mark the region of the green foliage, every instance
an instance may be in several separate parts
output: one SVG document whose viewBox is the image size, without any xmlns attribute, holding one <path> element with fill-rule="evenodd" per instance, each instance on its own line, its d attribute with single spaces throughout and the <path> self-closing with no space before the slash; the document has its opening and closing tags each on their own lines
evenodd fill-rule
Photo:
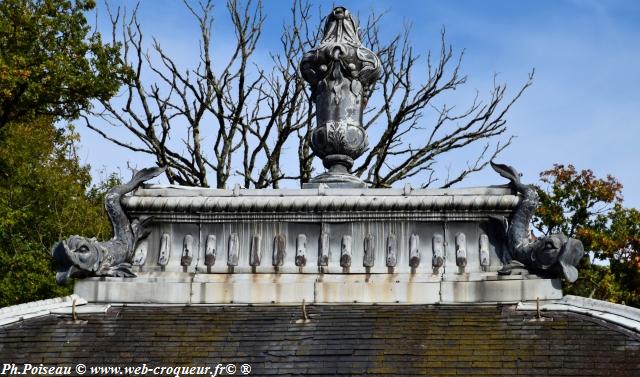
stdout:
<svg viewBox="0 0 640 377">
<path fill-rule="evenodd" d="M 100 34 L 91 32 L 84 13 L 96 7 L 93 0 L 1 0 L 0 5 L 0 131 L 9 123 L 30 121 L 41 115 L 51 116 L 54 120 L 76 118 L 82 109 L 88 108 L 93 98 L 109 99 L 120 88 L 118 79 L 121 66 L 119 58 L 119 45 L 103 45 Z"/>
<path fill-rule="evenodd" d="M 547 186 L 546 190 L 539 189 L 541 204 L 533 221 L 534 227 L 544 234 L 560 232 L 579 239 L 590 253 L 581 261 L 579 278 L 576 282 L 565 287 L 566 293 L 590 297 L 640 307 L 640 211 L 633 208 L 623 208 L 622 185 L 614 177 L 608 176 L 604 179 L 595 177 L 591 170 L 577 171 L 574 166 L 555 165 L 553 169 L 541 172 L 541 179 Z M 594 265 L 595 260 L 602 262 Z"/>
<path fill-rule="evenodd" d="M 72 283 L 61 286 L 56 284 L 52 262 L 47 252 L 38 245 L 30 244 L 23 242 L 19 250 L 14 249 L 9 252 L 4 246 L 0 248 L 0 307 L 13 305 L 31 301 L 67 295 L 72 292 Z"/>
<path fill-rule="evenodd" d="M 93 99 L 109 99 L 119 88 L 122 69 L 119 53 L 120 46 L 104 44 L 99 33 L 92 33 L 84 14 L 96 6 L 93 0 L 0 0 L 0 306 L 9 305 L 67 294 L 71 289 L 70 285 L 60 287 L 56 285 L 49 249 L 55 242 L 72 234 L 109 238 L 111 229 L 102 207 L 104 193 L 109 187 L 118 183 L 116 176 L 99 186 L 90 188 L 91 179 L 88 167 L 80 164 L 76 155 L 77 135 L 71 126 L 61 131 L 54 126 L 54 121 L 77 118 L 83 109 L 88 109 Z"/>
<path fill-rule="evenodd" d="M 9 305 L 68 294 L 72 286 L 57 287 L 49 249 L 55 242 L 72 234 L 110 238 L 111 228 L 103 208 L 104 191 L 120 181 L 114 177 L 96 187 L 90 187 L 91 179 L 88 166 L 81 166 L 76 155 L 76 144 L 78 137 L 71 126 L 64 130 L 56 129 L 50 119 L 39 119 L 33 122 L 14 124 L 6 130 L 4 142 L 0 146 L 0 199 L 0 306 Z"/>
</svg>

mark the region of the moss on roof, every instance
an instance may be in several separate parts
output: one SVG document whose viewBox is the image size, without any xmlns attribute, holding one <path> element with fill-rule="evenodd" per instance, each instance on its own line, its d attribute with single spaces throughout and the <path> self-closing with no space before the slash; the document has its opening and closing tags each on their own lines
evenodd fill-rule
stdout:
<svg viewBox="0 0 640 377">
<path fill-rule="evenodd" d="M 565 375 L 640 376 L 640 338 L 636 333 L 578 314 L 560 312 L 544 313 L 548 321 L 530 321 L 534 313 L 514 311 L 510 306 L 396 306 L 324 305 L 306 307 L 312 321 L 303 324 L 301 307 L 288 306 L 113 307 L 105 314 L 84 315 L 81 322 L 75 323 L 68 318 L 51 315 L 0 327 L 0 359 L 3 363 L 59 365 L 82 363 L 89 365 L 138 365 L 145 363 L 151 366 L 214 366 L 219 363 L 252 364 L 252 375 L 444 375 L 459 374 L 483 376 L 506 375 Z"/>
</svg>

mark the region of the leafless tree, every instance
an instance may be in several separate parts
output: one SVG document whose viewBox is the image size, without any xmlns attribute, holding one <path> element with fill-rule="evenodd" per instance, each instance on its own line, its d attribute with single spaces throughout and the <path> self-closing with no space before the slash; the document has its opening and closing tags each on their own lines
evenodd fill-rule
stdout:
<svg viewBox="0 0 640 377">
<path fill-rule="evenodd" d="M 222 62 L 213 51 L 213 1 L 209 0 L 195 8 L 185 1 L 186 7 L 197 21 L 200 29 L 200 53 L 195 67 L 183 68 L 154 39 L 148 54 L 144 45 L 142 29 L 135 9 L 128 17 L 124 11 L 110 12 L 113 29 L 113 39 L 122 44 L 123 58 L 129 68 L 123 73 L 124 89 L 122 96 L 103 102 L 84 117 L 87 126 L 105 138 L 129 150 L 154 156 L 158 165 L 168 165 L 166 173 L 170 182 L 185 185 L 225 188 L 232 176 L 238 176 L 245 188 L 277 187 L 285 180 L 306 182 L 314 175 L 309 138 L 315 115 L 309 92 L 297 69 L 304 51 L 311 49 L 319 39 L 321 19 L 307 2 L 292 0 L 290 23 L 283 26 L 279 51 L 270 54 L 271 65 L 266 67 L 256 52 L 265 21 L 261 2 L 229 0 L 226 7 L 235 33 L 234 49 L 229 58 Z M 438 159 L 448 153 L 473 144 L 483 143 L 483 150 L 466 168 L 442 181 L 440 186 L 447 187 L 482 169 L 512 141 L 509 137 L 502 141 L 494 141 L 507 130 L 506 113 L 531 83 L 532 74 L 512 98 L 505 99 L 506 86 L 495 84 L 488 100 L 476 99 L 463 110 L 455 112 L 456 107 L 444 105 L 436 106 L 433 101 L 464 84 L 468 78 L 460 73 L 462 53 L 456 57 L 442 34 L 440 52 L 434 60 L 430 54 L 424 60 L 412 50 L 409 27 L 388 41 L 381 40 L 380 26 L 382 17 L 372 14 L 360 31 L 364 43 L 379 55 L 382 61 L 383 73 L 372 98 L 364 122 L 366 128 L 383 130 L 354 168 L 354 173 L 375 187 L 387 187 L 406 178 L 419 177 L 426 188 L 439 180 L 434 173 Z M 133 142 L 124 141 L 114 135 L 114 129 L 123 127 L 133 135 Z M 415 80 L 423 66 L 427 71 L 425 80 Z M 436 114 L 434 123 L 426 120 L 428 111 Z"/>
</svg>

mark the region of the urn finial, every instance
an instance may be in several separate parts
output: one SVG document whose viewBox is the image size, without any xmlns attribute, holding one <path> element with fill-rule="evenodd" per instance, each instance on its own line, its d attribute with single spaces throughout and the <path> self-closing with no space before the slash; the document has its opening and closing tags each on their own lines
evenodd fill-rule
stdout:
<svg viewBox="0 0 640 377">
<path fill-rule="evenodd" d="M 320 44 L 304 54 L 300 66 L 302 77 L 311 85 L 312 97 L 316 106 L 316 116 L 317 124 L 311 133 L 311 148 L 323 160 L 323 164 L 328 171 L 312 179 L 305 187 L 314 187 L 321 183 L 339 187 L 365 187 L 364 183 L 349 172 L 354 162 L 365 150 L 368 144 L 366 131 L 362 126 L 363 111 L 375 83 L 381 73 L 380 60 L 372 51 L 363 46 L 358 35 L 357 21 L 345 7 L 335 7 L 328 16 Z"/>
</svg>

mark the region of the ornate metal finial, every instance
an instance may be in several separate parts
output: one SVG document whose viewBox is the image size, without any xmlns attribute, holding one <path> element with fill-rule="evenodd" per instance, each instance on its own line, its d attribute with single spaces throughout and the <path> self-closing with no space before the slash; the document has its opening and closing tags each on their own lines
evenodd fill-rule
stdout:
<svg viewBox="0 0 640 377">
<path fill-rule="evenodd" d="M 380 60 L 372 51 L 363 46 L 358 35 L 357 23 L 349 11 L 342 7 L 337 7 L 328 15 L 320 45 L 305 53 L 301 63 L 301 72 L 304 79 L 310 84 L 316 107 L 317 127 L 311 132 L 311 148 L 322 160 L 328 171 L 312 179 L 306 187 L 314 187 L 321 183 L 345 187 L 364 187 L 364 182 L 349 173 L 354 162 L 364 151 L 368 144 L 366 132 L 362 125 L 363 111 L 375 82 L 380 76 Z"/>
</svg>

